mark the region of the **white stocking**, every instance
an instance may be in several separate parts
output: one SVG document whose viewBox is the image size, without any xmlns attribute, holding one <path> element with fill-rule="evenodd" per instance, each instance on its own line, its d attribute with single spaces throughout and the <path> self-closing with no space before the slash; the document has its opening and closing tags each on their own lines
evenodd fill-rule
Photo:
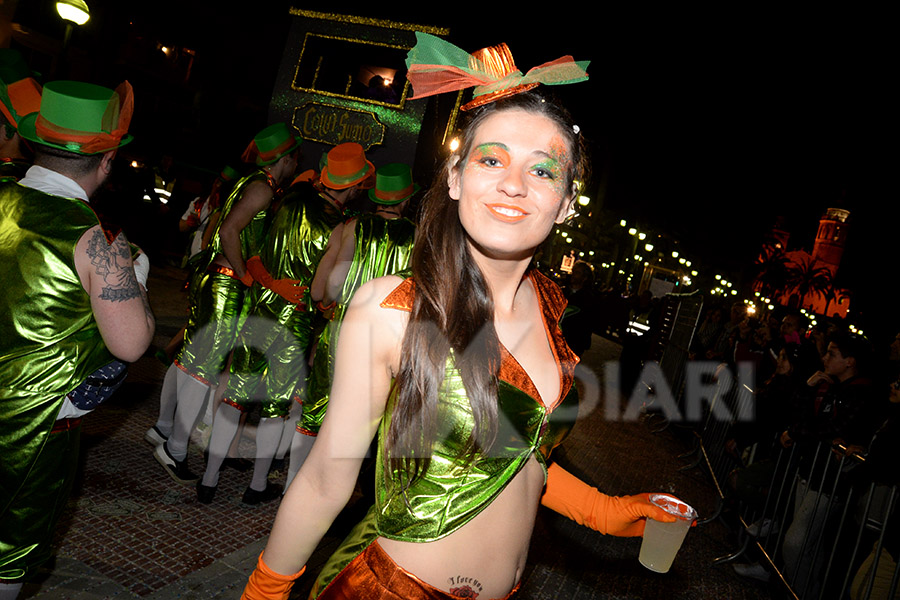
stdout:
<svg viewBox="0 0 900 600">
<path fill-rule="evenodd" d="M 291 446 L 294 431 L 295 431 L 297 422 L 301 416 L 302 410 L 302 405 L 298 402 L 292 401 L 290 412 L 287 418 L 284 419 L 283 430 L 280 442 L 274 458 L 282 459 L 286 456 Z"/>
<path fill-rule="evenodd" d="M 203 410 L 210 387 L 192 377 L 180 369 L 176 369 L 177 405 L 175 412 L 174 426 L 166 444 L 168 451 L 176 461 L 182 461 L 186 458 L 188 445 L 192 433 Z"/>
<path fill-rule="evenodd" d="M 158 419 L 156 423 L 156 427 L 163 435 L 167 437 L 171 435 L 173 427 L 177 403 L 177 372 L 182 371 L 173 363 L 168 368 L 165 374 L 160 395 L 160 410 Z"/>
<path fill-rule="evenodd" d="M 14 600 L 18 597 L 19 593 L 23 586 L 23 583 L 19 582 L 19 583 L 8 584 L 4 583 L 0 583 L 0 600 Z"/>
<path fill-rule="evenodd" d="M 238 409 L 226 403 L 222 403 L 215 415 L 211 432 L 206 470 L 202 480 L 202 484 L 211 487 L 217 485 L 220 470 L 229 448 L 237 433 L 242 412 Z"/>
<path fill-rule="evenodd" d="M 276 417 L 274 418 L 260 418 L 256 435 L 256 456 L 250 488 L 261 492 L 266 488 L 268 472 L 282 435 L 284 418 Z"/>
</svg>

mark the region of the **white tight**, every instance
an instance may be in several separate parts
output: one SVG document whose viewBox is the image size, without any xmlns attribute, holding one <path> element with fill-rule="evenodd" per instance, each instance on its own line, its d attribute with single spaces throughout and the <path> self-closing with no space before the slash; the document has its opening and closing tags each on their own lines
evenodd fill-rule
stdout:
<svg viewBox="0 0 900 600">
<path fill-rule="evenodd" d="M 209 444 L 209 453 L 206 471 L 203 476 L 202 484 L 211 487 L 217 485 L 222 463 L 238 431 L 242 411 L 229 404 L 223 403 L 216 412 Z M 276 417 L 274 418 L 261 418 L 257 427 L 256 438 L 256 454 L 253 474 L 250 487 L 258 492 L 265 489 L 270 466 L 281 441 L 284 428 L 284 419 Z"/>
<path fill-rule="evenodd" d="M 5 583 L 0 583 L 0 600 L 14 600 L 18 597 L 19 593 L 23 586 L 22 582 L 9 584 Z"/>
<path fill-rule="evenodd" d="M 206 400 L 211 388 L 207 385 L 190 376 L 179 368 L 175 366 L 175 385 L 176 405 L 174 413 L 174 422 L 167 443 L 168 450 L 175 460 L 182 461 L 186 458 L 188 445 L 191 433 L 195 428 L 204 408 Z M 161 399 L 161 420 L 163 416 L 162 406 L 168 407 L 169 399 Z M 157 426 L 165 436 L 168 432 L 158 422 Z"/>
<path fill-rule="evenodd" d="M 266 487 L 268 473 L 276 451 L 280 443 L 284 427 L 284 419 L 276 417 L 274 418 L 261 418 L 257 429 L 256 442 L 256 454 L 253 475 L 249 488 L 262 492 Z"/>
</svg>

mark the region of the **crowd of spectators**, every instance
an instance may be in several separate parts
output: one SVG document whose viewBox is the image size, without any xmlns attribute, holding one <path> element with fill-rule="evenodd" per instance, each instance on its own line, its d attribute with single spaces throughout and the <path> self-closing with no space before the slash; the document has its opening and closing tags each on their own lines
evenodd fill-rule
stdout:
<svg viewBox="0 0 900 600">
<path fill-rule="evenodd" d="M 781 530 L 781 543 L 774 563 L 801 597 L 819 597 L 829 551 L 812 552 L 821 539 L 822 547 L 846 553 L 844 540 L 838 540 L 838 521 L 848 497 L 855 499 L 847 511 L 855 521 L 842 535 L 852 537 L 864 530 L 863 544 L 870 544 L 852 560 L 844 556 L 856 578 L 847 592 L 852 599 L 863 598 L 869 575 L 875 572 L 870 598 L 886 598 L 900 551 L 900 514 L 887 513 L 883 545 L 874 568 L 878 531 L 865 532 L 858 501 L 873 484 L 881 497 L 900 481 L 895 465 L 900 457 L 900 335 L 875 344 L 836 318 L 811 322 L 802 311 L 781 307 L 758 314 L 742 302 L 718 303 L 707 299 L 693 334 L 687 360 L 716 362 L 719 368 L 753 373 L 752 381 L 743 381 L 751 391 L 752 419 L 736 419 L 728 426 L 721 452 L 732 467 L 725 486 L 729 499 L 761 508 L 770 492 L 777 454 L 790 451 L 797 476 L 788 481 L 792 508 L 785 523 L 754 523 L 755 533 Z M 622 393 L 627 396 L 645 363 L 653 359 L 647 342 L 652 337 L 661 300 L 648 293 L 630 296 L 611 289 L 586 291 L 583 283 L 589 276 L 575 269 L 566 288 L 579 318 L 569 318 L 567 335 L 583 353 L 585 328 L 622 344 Z M 758 565 L 735 565 L 737 572 L 770 579 L 772 572 Z M 647 322 L 650 331 L 637 331 L 629 324 Z M 822 447 L 827 450 L 828 460 L 813 460 Z M 834 590 L 825 587 L 825 598 Z M 840 460 L 841 466 L 828 471 Z"/>
</svg>

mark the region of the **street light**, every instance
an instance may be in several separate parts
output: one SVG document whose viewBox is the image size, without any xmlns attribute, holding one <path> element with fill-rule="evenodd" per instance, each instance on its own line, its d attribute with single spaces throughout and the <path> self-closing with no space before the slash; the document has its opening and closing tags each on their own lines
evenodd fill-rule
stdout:
<svg viewBox="0 0 900 600">
<path fill-rule="evenodd" d="M 88 21 L 90 17 L 90 11 L 88 6 L 84 0 L 58 0 L 56 4 L 56 9 L 61 18 L 67 21 L 78 25 L 82 25 Z"/>
</svg>

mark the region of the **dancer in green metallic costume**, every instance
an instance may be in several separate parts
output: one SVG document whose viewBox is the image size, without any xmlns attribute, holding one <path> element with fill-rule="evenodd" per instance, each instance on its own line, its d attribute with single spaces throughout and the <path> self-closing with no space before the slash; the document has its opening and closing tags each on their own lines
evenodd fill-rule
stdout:
<svg viewBox="0 0 900 600">
<path fill-rule="evenodd" d="M 256 504 L 280 496 L 280 487 L 268 484 L 267 475 L 285 428 L 284 423 L 292 408 L 292 400 L 298 408 L 304 392 L 306 373 L 306 357 L 315 309 L 309 300 L 308 287 L 333 229 L 344 218 L 339 205 L 317 189 L 311 181 L 300 181 L 291 186 L 276 211 L 260 253 L 248 261 L 248 268 L 256 280 L 279 278 L 297 281 L 304 291 L 301 303 L 289 301 L 275 290 L 257 286 L 252 289 L 248 319 L 240 333 L 230 367 L 222 405 L 218 409 L 210 438 L 207 468 L 197 488 L 200 502 L 209 503 L 213 500 L 219 475 L 226 453 L 239 429 L 240 416 L 255 405 L 260 405 L 261 418 L 257 428 L 256 445 L 257 452 L 253 476 L 243 499 L 245 503 Z M 360 186 L 346 188 L 348 197 Z"/>
<path fill-rule="evenodd" d="M 244 591 L 243 600 L 287 599 L 290 587 L 355 488 L 360 466 L 374 436 L 379 435 L 381 479 L 377 487 L 374 537 L 321 592 L 318 598 L 509 598 L 523 573 L 536 514 L 541 503 L 601 532 L 626 536 L 642 535 L 645 517 L 674 522 L 645 495 L 610 497 L 547 462 L 566 425 L 552 418 L 571 392 L 574 361 L 554 320 L 565 307 L 560 290 L 532 272 L 532 256 L 557 224 L 565 220 L 577 196 L 587 162 L 579 129 L 561 106 L 531 89 L 541 79 L 557 83 L 586 79 L 585 66 L 565 57 L 522 75 L 504 44 L 470 56 L 441 39 L 417 33 L 418 45 L 410 52 L 408 75 L 418 96 L 423 78 L 439 92 L 476 69 L 477 99 L 463 108 L 477 108 L 462 133 L 459 152 L 449 157 L 422 204 L 412 262 L 413 279 L 409 312 L 394 297 L 401 280 L 392 276 L 373 280 L 358 289 L 342 322 L 329 405 L 316 445 L 282 501 L 268 543 Z M 449 494 L 452 502 L 442 505 L 441 494 Z M 444 69 L 443 60 L 456 59 Z"/>
<path fill-rule="evenodd" d="M 325 416 L 334 375 L 335 351 L 342 321 L 353 295 L 360 286 L 373 279 L 405 270 L 409 265 L 415 233 L 415 223 L 401 216 L 408 202 L 421 188 L 412 181 L 410 166 L 398 163 L 392 163 L 378 168 L 375 188 L 369 191 L 369 198 L 378 205 L 375 213 L 362 215 L 337 227 L 333 233 L 326 253 L 317 269 L 311 292 L 313 300 L 329 314 L 330 320 L 319 337 L 309 379 L 307 398 L 304 402 L 302 416 L 292 440 L 289 470 L 285 485 L 289 485 L 308 455 Z"/>
<path fill-rule="evenodd" d="M 381 420 L 375 483 L 375 504 L 334 553 L 319 573 L 313 591 L 315 596 L 330 585 L 343 570 L 380 536 L 392 540 L 419 543 L 440 540 L 462 527 L 487 507 L 522 470 L 532 454 L 546 474 L 551 450 L 560 444 L 574 425 L 578 412 L 578 395 L 574 385 L 574 368 L 578 359 L 567 346 L 557 325 L 566 306 L 565 298 L 555 284 L 536 270 L 526 275 L 536 292 L 550 347 L 561 368 L 561 392 L 552 404 L 544 405 L 537 389 L 513 356 L 502 347 L 497 396 L 500 416 L 495 444 L 488 453 L 478 453 L 470 465 L 458 460 L 475 425 L 462 374 L 452 350 L 448 356 L 437 416 L 439 430 L 426 472 L 410 484 L 402 467 L 387 468 L 385 443 L 390 427 L 390 416 L 398 399 L 398 389 L 394 387 L 387 401 L 386 418 Z M 414 303 L 415 284 L 413 279 L 406 279 L 380 303 L 382 308 L 410 312 Z"/>
<path fill-rule="evenodd" d="M 268 210 L 277 197 L 280 184 L 292 177 L 298 163 L 297 148 L 301 142 L 285 123 L 277 123 L 260 131 L 244 152 L 243 161 L 256 164 L 257 169 L 237 182 L 224 203 L 208 246 L 201 258 L 195 262 L 195 272 L 189 292 L 190 314 L 182 348 L 166 375 L 160 399 L 160 415 L 155 425 L 146 432 L 144 439 L 155 446 L 154 456 L 172 479 L 181 484 L 195 484 L 199 479 L 188 467 L 186 461 L 189 438 L 211 389 L 215 387 L 224 369 L 248 310 L 245 300 L 247 289 L 255 282 L 247 269 L 245 261 L 259 252 L 265 232 Z M 293 286 L 293 294 L 300 297 L 296 282 L 283 282 L 287 288 Z"/>
<path fill-rule="evenodd" d="M 22 584 L 50 555 L 55 526 L 66 501 L 77 468 L 81 418 L 109 396 L 125 377 L 125 363 L 137 360 L 150 344 L 156 326 L 146 298 L 146 281 L 149 265 L 144 255 L 132 262 L 132 248 L 122 233 L 106 231 L 87 201 L 109 176 L 117 149 L 132 139 L 127 133 L 133 106 L 132 90 L 127 81 L 116 91 L 82 82 L 58 81 L 45 85 L 40 110 L 23 117 L 18 125 L 21 136 L 35 145 L 35 163 L 18 183 L 0 183 L 0 305 L 0 549 L 0 599 L 15 598 Z"/>
</svg>

